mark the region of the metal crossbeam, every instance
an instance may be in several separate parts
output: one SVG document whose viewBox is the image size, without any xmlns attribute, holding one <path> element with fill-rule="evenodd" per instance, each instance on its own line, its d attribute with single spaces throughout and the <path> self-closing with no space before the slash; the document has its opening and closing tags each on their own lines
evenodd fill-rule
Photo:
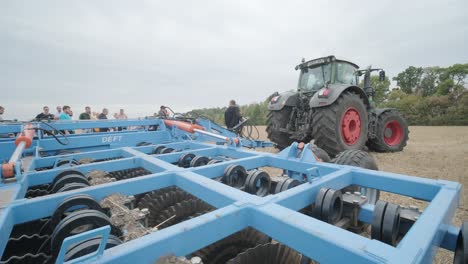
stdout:
<svg viewBox="0 0 468 264">
<path fill-rule="evenodd" d="M 101 135 L 87 135 L 74 138 L 77 143 L 72 148 L 83 148 L 85 152 L 47 157 L 33 156 L 31 165 L 23 172 L 19 182 L 0 185 L 0 193 L 5 200 L 0 209 L 0 255 L 4 251 L 14 225 L 50 216 L 58 205 L 66 198 L 78 194 L 87 194 L 98 201 L 112 194 L 135 195 L 175 185 L 218 209 L 106 250 L 93 261 L 101 263 L 128 263 L 136 260 L 140 263 L 152 263 L 160 257 L 169 254 L 184 256 L 249 226 L 321 263 L 427 263 L 433 258 L 436 248 L 441 246 L 453 250 L 459 228 L 449 225 L 458 205 L 461 185 L 454 182 L 426 179 L 347 166 L 318 162 L 306 147 L 300 150 L 296 142 L 278 154 L 251 151 L 229 145 L 221 146 L 190 140 L 174 140 L 169 130 L 155 132 L 145 131 L 114 133 L 124 138 L 122 144 L 109 144 L 106 149 L 99 149 L 98 138 L 102 139 Z M 370 239 L 310 217 L 297 211 L 314 203 L 318 192 L 322 188 L 342 189 L 350 185 L 358 185 L 390 192 L 428 201 L 428 206 L 396 247 L 390 246 L 379 241 Z M 141 167 L 152 174 L 30 199 L 24 199 L 28 187 L 51 183 L 56 175 L 70 167 L 57 167 L 42 171 L 34 171 L 42 167 L 53 166 L 57 159 L 80 159 L 84 158 L 103 159 L 119 157 L 118 159 L 79 165 L 71 167 L 86 174 L 93 170 L 112 171 Z M 248 170 L 263 167 L 275 167 L 302 177 L 306 182 L 296 187 L 277 194 L 259 197 L 228 186 L 214 179 L 222 176 L 227 166 L 232 164 L 242 165 Z M 175 165 L 181 155 L 186 153 L 215 157 L 230 157 L 220 163 L 191 168 L 182 168 Z M 360 209 L 359 220 L 370 223 L 375 206 L 367 204 Z M 159 142 L 180 152 L 164 154 L 152 154 L 155 147 Z M 37 140 L 36 146 L 53 151 L 56 145 L 47 141 L 52 139 Z M 86 128 L 103 126 L 98 121 L 80 124 L 74 127 Z M 154 145 L 135 147 L 136 142 L 147 141 Z M 130 126 L 130 123 L 114 122 L 115 126 Z M 70 128 L 65 124 L 60 124 L 61 129 Z M 155 124 L 148 121 L 146 125 Z"/>
</svg>

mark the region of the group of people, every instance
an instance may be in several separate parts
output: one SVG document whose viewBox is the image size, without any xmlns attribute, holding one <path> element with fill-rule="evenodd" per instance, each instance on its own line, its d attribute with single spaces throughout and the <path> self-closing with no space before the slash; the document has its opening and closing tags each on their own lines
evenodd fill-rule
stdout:
<svg viewBox="0 0 468 264">
<path fill-rule="evenodd" d="M 52 114 L 48 106 L 44 106 L 42 112 L 38 114 L 35 118 L 36 121 L 53 120 L 72 120 L 73 112 L 70 106 L 66 105 L 62 106 L 57 106 L 55 114 Z M 242 119 L 240 108 L 236 104 L 235 100 L 231 100 L 227 109 L 224 114 L 225 118 L 225 124 L 228 129 L 234 128 Z M 109 110 L 106 108 L 102 109 L 102 113 L 92 112 L 90 106 L 86 106 L 83 112 L 79 115 L 78 120 L 87 120 L 108 119 Z M 154 113 L 154 117 L 166 118 L 170 117 L 169 107 L 162 105 L 158 113 Z M 120 109 L 119 113 L 114 113 L 113 117 L 116 119 L 129 119 L 125 113 L 124 109 Z M 0 122 L 2 119 L 2 115 L 4 114 L 5 108 L 2 106 L 0 106 Z"/>
<path fill-rule="evenodd" d="M 73 116 L 73 112 L 70 106 L 66 105 L 62 106 L 57 106 L 56 109 L 57 112 L 54 114 L 50 113 L 50 110 L 48 106 L 43 106 L 43 111 L 36 116 L 35 120 L 39 121 L 46 120 L 71 120 Z M 101 113 L 91 112 L 91 107 L 86 106 L 83 112 L 79 116 L 78 120 L 89 120 L 104 119 L 108 119 L 109 110 L 106 108 L 103 109 Z M 114 113 L 113 117 L 116 119 L 128 119 L 127 115 L 125 114 L 124 109 L 120 109 L 119 113 Z"/>
</svg>

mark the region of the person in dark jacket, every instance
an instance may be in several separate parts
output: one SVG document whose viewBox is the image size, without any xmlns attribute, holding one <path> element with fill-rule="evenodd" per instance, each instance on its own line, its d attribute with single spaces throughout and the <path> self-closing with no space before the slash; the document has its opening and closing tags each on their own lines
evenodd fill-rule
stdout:
<svg viewBox="0 0 468 264">
<path fill-rule="evenodd" d="M 43 112 L 42 112 L 35 117 L 35 119 L 39 121 L 42 120 L 52 120 L 54 119 L 54 115 L 49 112 L 49 108 L 48 106 L 44 106 L 43 108 Z"/>
<path fill-rule="evenodd" d="M 106 108 L 103 109 L 101 114 L 99 114 L 97 118 L 100 119 L 108 119 L 107 117 L 108 113 L 108 109 Z M 100 128 L 99 132 L 107 132 L 111 130 L 108 128 Z"/>
<path fill-rule="evenodd" d="M 232 99 L 229 103 L 229 106 L 225 112 L 225 123 L 228 129 L 231 129 L 237 125 L 240 121 L 242 117 L 240 113 L 240 108 L 237 106 L 235 101 L 233 100 Z"/>
<path fill-rule="evenodd" d="M 90 120 L 91 118 L 91 108 L 88 106 L 85 107 L 85 112 L 81 113 L 79 117 L 79 120 Z"/>
</svg>

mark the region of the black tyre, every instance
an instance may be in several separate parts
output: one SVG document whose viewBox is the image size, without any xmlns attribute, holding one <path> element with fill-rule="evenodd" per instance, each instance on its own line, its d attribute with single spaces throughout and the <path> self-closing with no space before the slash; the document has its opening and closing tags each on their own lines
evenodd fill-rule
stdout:
<svg viewBox="0 0 468 264">
<path fill-rule="evenodd" d="M 370 139 L 367 144 L 370 149 L 379 152 L 394 152 L 403 150 L 407 143 L 409 131 L 408 130 L 408 126 L 406 121 L 398 111 L 394 110 L 390 110 L 383 113 L 379 115 L 377 123 L 376 138 Z"/>
<path fill-rule="evenodd" d="M 378 170 L 377 164 L 374 158 L 367 152 L 360 150 L 347 150 L 342 152 L 331 161 L 336 164 L 353 166 L 373 170 Z M 360 191 L 364 195 L 368 196 L 368 203 L 375 204 L 378 200 L 380 195 L 380 191 L 375 189 L 367 188 L 362 188 L 358 186 L 353 185 L 344 189 L 343 192 L 349 191 L 353 192 L 354 191 Z"/>
<path fill-rule="evenodd" d="M 310 145 L 310 149 L 316 157 L 320 159 L 324 162 L 330 162 L 331 160 L 331 158 L 330 157 L 326 151 L 318 147 L 311 144 Z"/>
<path fill-rule="evenodd" d="M 332 162 L 336 164 L 353 166 L 373 170 L 378 170 L 378 166 L 374 158 L 367 152 L 360 150 L 348 150 L 342 152 L 333 159 Z"/>
<path fill-rule="evenodd" d="M 291 107 L 286 106 L 282 109 L 277 111 L 269 111 L 267 121 L 267 126 L 266 131 L 269 139 L 276 144 L 277 148 L 281 150 L 289 146 L 294 140 L 291 139 L 289 134 L 286 130 L 289 122 L 292 109 Z"/>
<path fill-rule="evenodd" d="M 368 127 L 368 116 L 365 104 L 359 95 L 349 92 L 343 92 L 337 100 L 331 105 L 324 107 L 320 107 L 313 110 L 312 119 L 312 136 L 316 145 L 324 150 L 333 157 L 341 151 L 352 149 L 362 149 L 367 141 Z"/>
</svg>

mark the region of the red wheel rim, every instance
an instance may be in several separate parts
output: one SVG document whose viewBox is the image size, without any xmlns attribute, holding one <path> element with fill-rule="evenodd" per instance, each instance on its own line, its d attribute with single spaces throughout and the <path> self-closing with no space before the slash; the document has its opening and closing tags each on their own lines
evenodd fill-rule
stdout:
<svg viewBox="0 0 468 264">
<path fill-rule="evenodd" d="M 361 118 L 359 112 L 355 109 L 356 108 L 350 107 L 345 112 L 342 117 L 341 122 L 342 137 L 344 141 L 347 145 L 352 145 L 356 144 L 359 140 L 361 133 Z"/>
<path fill-rule="evenodd" d="M 392 120 L 392 121 L 387 122 L 384 127 L 383 135 L 385 143 L 390 146 L 394 146 L 400 144 L 402 140 L 403 136 L 403 130 L 400 123 L 396 120 Z"/>
</svg>

